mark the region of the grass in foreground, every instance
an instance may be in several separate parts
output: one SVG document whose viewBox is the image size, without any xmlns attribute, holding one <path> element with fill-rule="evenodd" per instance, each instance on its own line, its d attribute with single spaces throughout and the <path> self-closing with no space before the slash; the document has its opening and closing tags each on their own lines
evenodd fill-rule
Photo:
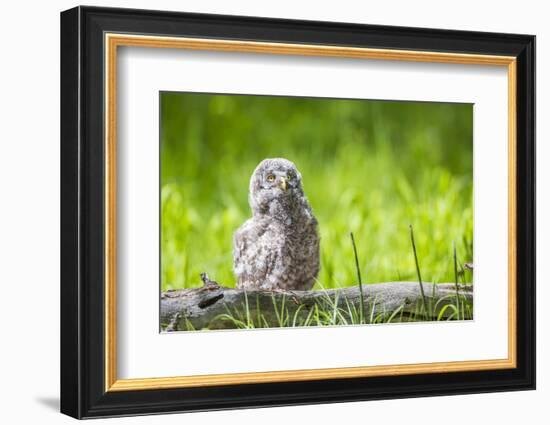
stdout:
<svg viewBox="0 0 550 425">
<path fill-rule="evenodd" d="M 361 271 L 353 233 L 350 234 L 353 249 L 360 296 L 358 300 L 340 299 L 341 295 L 337 292 L 330 294 L 323 288 L 324 292 L 320 300 L 312 304 L 292 305 L 293 297 L 284 295 L 278 299 L 272 293 L 270 306 L 262 308 L 257 298 L 254 303 L 249 301 L 249 296 L 245 292 L 245 302 L 239 307 L 224 305 L 226 312 L 213 319 L 212 323 L 224 322 L 224 328 L 243 329 L 354 325 L 435 321 L 473 320 L 473 301 L 464 296 L 459 289 L 459 276 L 462 280 L 462 284 L 466 283 L 467 278 L 465 269 L 460 270 L 454 248 L 452 266 L 454 277 L 455 293 L 437 298 L 435 292 L 436 285 L 432 286 L 432 293 L 425 293 L 421 275 L 421 270 L 415 243 L 412 225 L 410 231 L 412 251 L 417 269 L 418 282 L 421 295 L 416 302 L 411 305 L 403 304 L 394 310 L 387 312 L 380 300 L 364 298 Z M 188 320 L 185 328 L 180 330 L 196 330 Z"/>
<path fill-rule="evenodd" d="M 467 320 L 473 320 L 473 303 L 462 295 L 446 295 L 436 300 L 428 297 L 428 315 L 425 314 L 424 306 L 421 300 L 415 303 L 411 308 L 407 308 L 403 305 L 393 311 L 388 311 L 378 308 L 376 300 L 365 304 L 365 313 L 364 317 L 357 305 L 347 301 L 343 307 L 337 296 L 331 297 L 327 295 L 323 303 L 314 304 L 312 308 L 308 308 L 303 304 L 296 309 L 289 310 L 288 303 L 293 301 L 285 297 L 280 301 L 272 298 L 272 308 L 263 311 L 258 308 L 250 309 L 247 302 L 238 308 L 225 306 L 227 312 L 217 316 L 212 323 L 219 321 L 225 322 L 225 328 L 242 329 L 283 328 L 317 326 L 343 326 L 366 324 L 379 324 L 436 321 Z M 197 330 L 187 321 L 187 327 L 179 330 Z"/>
</svg>

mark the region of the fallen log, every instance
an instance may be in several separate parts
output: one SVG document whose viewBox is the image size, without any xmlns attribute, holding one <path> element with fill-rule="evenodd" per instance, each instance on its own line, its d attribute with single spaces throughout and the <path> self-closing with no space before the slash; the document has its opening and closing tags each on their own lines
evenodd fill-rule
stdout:
<svg viewBox="0 0 550 425">
<path fill-rule="evenodd" d="M 360 286 L 353 286 L 336 289 L 305 291 L 282 291 L 246 290 L 224 287 L 203 276 L 204 286 L 197 288 L 170 290 L 162 293 L 160 307 L 161 328 L 164 332 L 206 329 L 228 329 L 258 327 L 304 326 L 367 323 L 378 323 L 392 318 L 420 320 L 435 320 L 441 312 L 443 317 L 450 317 L 456 309 L 444 306 L 451 304 L 464 303 L 472 305 L 473 293 L 473 285 L 458 285 L 458 297 L 455 283 L 443 283 L 439 284 L 423 283 L 428 313 L 424 311 L 419 282 L 388 282 L 362 285 L 363 292 L 364 310 L 360 306 Z"/>
</svg>

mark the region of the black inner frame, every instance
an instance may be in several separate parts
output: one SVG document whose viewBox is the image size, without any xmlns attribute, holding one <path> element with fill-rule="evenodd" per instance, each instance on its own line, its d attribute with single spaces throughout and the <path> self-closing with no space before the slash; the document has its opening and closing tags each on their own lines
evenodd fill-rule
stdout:
<svg viewBox="0 0 550 425">
<path fill-rule="evenodd" d="M 61 13 L 61 412 L 80 418 L 282 405 L 288 405 L 533 389 L 535 385 L 535 42 L 535 36 L 303 21 L 106 8 L 78 7 Z M 104 392 L 104 131 L 104 36 L 107 32 L 311 44 L 510 56 L 517 58 L 517 368 L 513 369 L 293 382 L 252 384 L 193 388 L 112 392 Z"/>
</svg>

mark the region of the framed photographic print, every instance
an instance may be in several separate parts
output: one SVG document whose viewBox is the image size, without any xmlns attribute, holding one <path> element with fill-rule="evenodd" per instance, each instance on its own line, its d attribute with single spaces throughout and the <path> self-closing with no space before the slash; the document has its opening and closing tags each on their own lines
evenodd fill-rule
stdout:
<svg viewBox="0 0 550 425">
<path fill-rule="evenodd" d="M 61 250 L 61 412 L 79 418 L 530 389 L 535 387 L 535 158 L 534 145 L 535 36 L 119 9 L 79 7 L 61 13 Z"/>
</svg>

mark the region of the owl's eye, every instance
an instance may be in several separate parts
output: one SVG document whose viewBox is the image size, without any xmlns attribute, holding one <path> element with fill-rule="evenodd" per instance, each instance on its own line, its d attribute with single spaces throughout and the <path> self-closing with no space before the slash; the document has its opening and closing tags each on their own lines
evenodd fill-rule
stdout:
<svg viewBox="0 0 550 425">
<path fill-rule="evenodd" d="M 287 180 L 289 180 L 289 181 L 293 179 L 293 175 L 290 173 L 288 174 L 287 175 Z"/>
<path fill-rule="evenodd" d="M 273 182 L 275 180 L 275 176 L 272 174 L 271 174 L 267 176 L 267 181 L 269 182 Z"/>
</svg>

